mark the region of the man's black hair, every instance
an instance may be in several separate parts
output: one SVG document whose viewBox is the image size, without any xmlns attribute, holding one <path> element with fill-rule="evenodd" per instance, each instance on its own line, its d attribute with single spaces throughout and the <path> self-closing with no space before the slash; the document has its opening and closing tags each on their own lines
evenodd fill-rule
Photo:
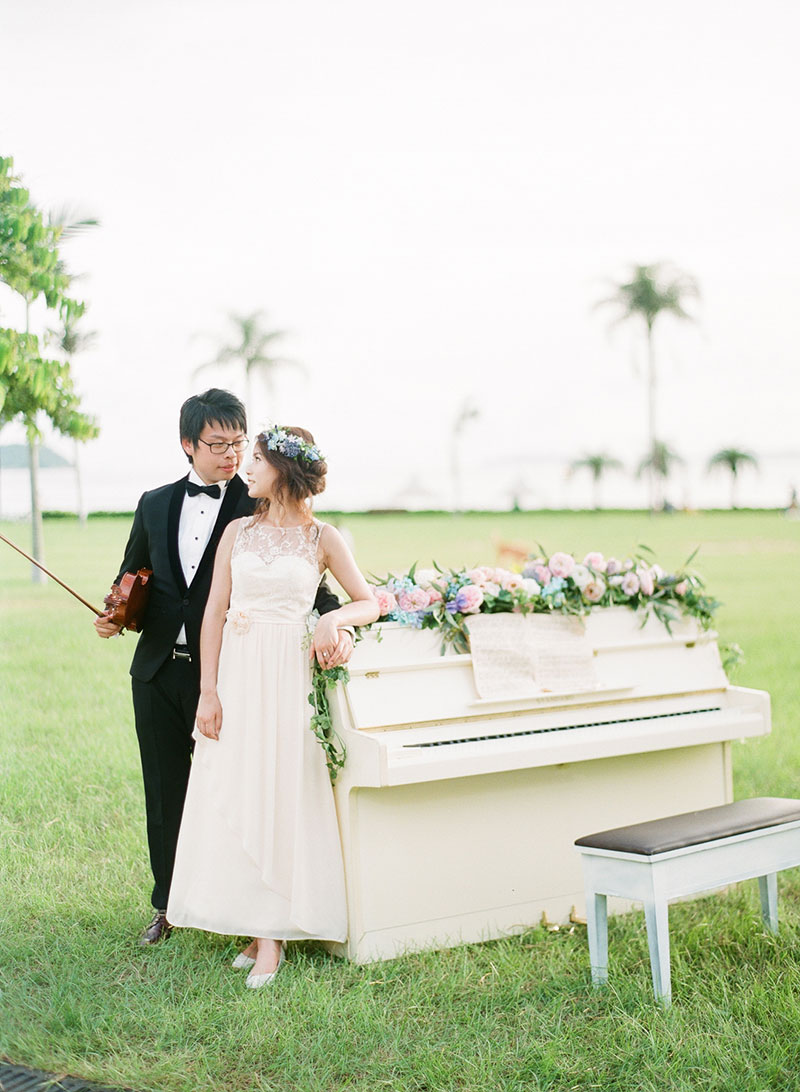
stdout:
<svg viewBox="0 0 800 1092">
<path fill-rule="evenodd" d="M 244 405 L 236 396 L 229 391 L 217 388 L 212 388 L 200 394 L 192 396 L 181 405 L 179 424 L 181 440 L 188 439 L 193 447 L 197 446 L 200 434 L 208 424 L 217 424 L 226 428 L 237 429 L 247 433 L 246 411 Z M 189 461 L 193 462 L 190 454 Z"/>
</svg>

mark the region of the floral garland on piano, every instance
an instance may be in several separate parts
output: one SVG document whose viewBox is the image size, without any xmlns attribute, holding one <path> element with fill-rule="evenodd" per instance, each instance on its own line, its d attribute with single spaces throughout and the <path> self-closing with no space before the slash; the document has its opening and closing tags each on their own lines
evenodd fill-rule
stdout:
<svg viewBox="0 0 800 1092">
<path fill-rule="evenodd" d="M 484 566 L 467 569 L 421 569 L 414 565 L 407 574 L 396 576 L 391 574 L 374 586 L 383 621 L 394 621 L 417 628 L 440 628 L 444 642 L 452 643 L 458 651 L 468 652 L 468 616 L 479 613 L 555 613 L 584 615 L 597 608 L 621 605 L 643 612 L 643 624 L 651 612 L 668 627 L 682 616 L 695 617 L 704 629 L 709 629 L 719 602 L 705 594 L 703 580 L 689 568 L 697 550 L 676 573 L 667 573 L 647 556 L 652 552 L 641 546 L 646 551 L 621 561 L 592 551 L 580 561 L 567 552 L 530 557 L 520 572 Z"/>
</svg>

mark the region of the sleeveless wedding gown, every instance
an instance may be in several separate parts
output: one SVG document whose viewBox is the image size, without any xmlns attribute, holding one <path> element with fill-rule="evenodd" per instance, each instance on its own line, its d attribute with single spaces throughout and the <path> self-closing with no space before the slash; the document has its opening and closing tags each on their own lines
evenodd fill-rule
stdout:
<svg viewBox="0 0 800 1092">
<path fill-rule="evenodd" d="M 195 731 L 196 744 L 180 832 L 167 916 L 172 925 L 194 927 L 218 933 L 292 940 L 315 938 L 336 941 L 346 940 L 347 922 L 342 856 L 333 794 L 322 748 L 310 728 L 310 667 L 305 642 L 308 620 L 319 584 L 318 547 L 323 524 L 315 520 L 311 527 L 273 528 L 250 517 L 239 525 L 231 558 L 232 592 L 223 632 L 217 687 L 224 715 L 218 742 Z"/>
</svg>

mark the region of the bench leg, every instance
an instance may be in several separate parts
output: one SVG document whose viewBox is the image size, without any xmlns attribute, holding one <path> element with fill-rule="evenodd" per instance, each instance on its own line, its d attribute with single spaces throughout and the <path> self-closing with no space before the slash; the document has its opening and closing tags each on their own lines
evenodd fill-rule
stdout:
<svg viewBox="0 0 800 1092">
<path fill-rule="evenodd" d="M 655 898 L 644 903 L 654 994 L 657 1000 L 661 1000 L 666 1005 L 671 1004 L 671 988 L 668 907 L 666 900 Z"/>
<path fill-rule="evenodd" d="M 587 925 L 592 981 L 595 986 L 606 984 L 608 977 L 607 901 L 606 895 L 588 892 L 586 903 Z"/>
<path fill-rule="evenodd" d="M 777 885 L 777 874 L 773 873 L 758 878 L 762 913 L 763 920 L 768 930 L 774 933 L 778 931 Z"/>
</svg>

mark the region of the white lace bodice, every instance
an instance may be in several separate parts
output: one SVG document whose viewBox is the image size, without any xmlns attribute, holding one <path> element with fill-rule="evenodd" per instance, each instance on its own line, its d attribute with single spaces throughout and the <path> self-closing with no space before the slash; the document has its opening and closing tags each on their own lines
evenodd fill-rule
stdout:
<svg viewBox="0 0 800 1092">
<path fill-rule="evenodd" d="M 315 519 L 311 524 L 298 527 L 274 527 L 253 516 L 239 524 L 233 548 L 231 562 L 232 586 L 228 622 L 237 632 L 244 632 L 256 621 L 303 623 L 313 607 L 320 578 L 318 557 L 319 545 L 323 524 Z"/>
</svg>

